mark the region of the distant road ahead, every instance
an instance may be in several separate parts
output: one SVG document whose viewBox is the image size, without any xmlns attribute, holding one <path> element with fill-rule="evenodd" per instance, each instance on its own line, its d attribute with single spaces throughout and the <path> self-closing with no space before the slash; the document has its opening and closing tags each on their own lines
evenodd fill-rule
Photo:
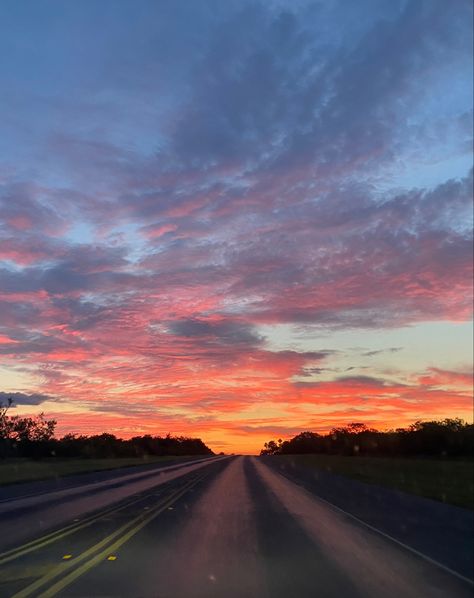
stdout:
<svg viewBox="0 0 474 598">
<path fill-rule="evenodd" d="M 143 477 L 139 473 L 117 485 L 112 479 L 99 486 L 61 495 L 52 494 L 0 503 L 1 544 L 4 552 L 0 556 L 0 596 L 15 598 L 59 596 L 145 598 L 198 598 L 211 597 L 234 598 L 299 598 L 312 597 L 436 598 L 472 596 L 473 584 L 464 576 L 411 550 L 344 514 L 266 465 L 262 459 L 238 457 L 192 463 Z"/>
</svg>

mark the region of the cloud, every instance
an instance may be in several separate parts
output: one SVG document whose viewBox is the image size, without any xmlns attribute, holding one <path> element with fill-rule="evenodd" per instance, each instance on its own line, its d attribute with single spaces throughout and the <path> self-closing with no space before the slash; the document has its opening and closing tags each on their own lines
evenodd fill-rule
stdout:
<svg viewBox="0 0 474 598">
<path fill-rule="evenodd" d="M 386 353 L 395 353 L 400 351 L 403 350 L 403 347 L 390 347 L 390 348 L 378 350 L 367 351 L 361 354 L 364 356 L 370 357 L 383 354 Z"/>
<path fill-rule="evenodd" d="M 255 332 L 254 327 L 247 323 L 227 320 L 217 321 L 209 321 L 194 319 L 187 319 L 169 323 L 168 327 L 171 333 L 181 337 L 214 341 L 219 344 L 228 345 L 257 345 L 263 343 L 263 338 Z"/>
<path fill-rule="evenodd" d="M 330 36 L 320 24 L 333 11 L 320 5 L 302 10 L 265 10 L 262 4 L 246 5 L 217 20 L 207 49 L 197 55 L 191 97 L 172 131 L 171 146 L 176 159 L 192 168 L 198 166 L 212 168 L 224 164 L 235 167 L 235 161 L 245 161 L 249 168 L 265 163 L 266 168 L 282 170 L 312 163 L 320 172 L 333 173 L 362 159 L 369 163 L 376 159 L 389 159 L 391 142 L 396 133 L 397 122 L 402 118 L 395 91 L 414 105 L 426 77 L 426 66 L 436 57 L 445 61 L 449 45 L 459 43 L 457 36 L 465 33 L 462 20 L 440 4 L 418 2 L 403 6 L 399 3 L 394 10 L 382 15 L 375 13 L 372 21 L 363 32 L 346 24 L 344 44 L 338 36 Z M 341 5 L 336 5 L 333 16 L 341 17 Z"/>
<path fill-rule="evenodd" d="M 361 385 L 365 386 L 382 387 L 387 386 L 387 381 L 383 379 L 380 379 L 368 376 L 358 375 L 360 376 L 345 376 L 337 378 L 336 380 L 341 383 L 354 386 Z"/>
<path fill-rule="evenodd" d="M 0 184 L 0 220 L 2 227 L 17 233 L 34 230 L 51 234 L 63 231 L 66 225 L 65 219 L 48 205 L 45 201 L 40 199 L 44 191 L 39 185 L 32 182 L 12 182 L 5 184 Z"/>
<path fill-rule="evenodd" d="M 0 404 L 6 405 L 10 399 L 13 401 L 12 407 L 20 405 L 38 405 L 44 402 L 53 400 L 52 397 L 43 394 L 37 393 L 9 392 L 0 391 Z"/>
<path fill-rule="evenodd" d="M 446 370 L 439 368 L 430 368 L 428 372 L 418 378 L 418 382 L 425 385 L 436 387 L 443 387 L 443 386 L 459 388 L 466 388 L 467 390 L 472 392 L 474 381 L 474 375 L 472 370 L 460 371 Z"/>
<path fill-rule="evenodd" d="M 311 381 L 302 381 L 294 383 L 296 386 L 317 388 L 318 386 L 325 387 L 329 384 L 333 384 L 340 387 L 357 388 L 357 387 L 370 388 L 382 388 L 390 386 L 389 382 L 382 378 L 375 378 L 371 376 L 358 375 L 356 376 L 341 376 L 336 378 L 333 382 Z"/>
</svg>

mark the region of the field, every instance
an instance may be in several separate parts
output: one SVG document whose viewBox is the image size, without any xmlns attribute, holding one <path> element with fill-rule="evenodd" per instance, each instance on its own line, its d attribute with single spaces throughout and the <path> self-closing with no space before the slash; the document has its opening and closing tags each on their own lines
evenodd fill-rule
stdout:
<svg viewBox="0 0 474 598">
<path fill-rule="evenodd" d="M 362 457 L 350 457 L 326 455 L 283 455 L 275 458 L 283 459 L 322 470 L 344 475 L 368 483 L 372 483 L 400 490 L 417 495 L 472 509 L 474 508 L 474 461 L 466 461 L 426 459 L 394 458 Z"/>
<path fill-rule="evenodd" d="M 165 462 L 169 460 L 184 459 L 191 459 L 191 457 L 173 457 L 126 458 L 111 458 L 83 459 L 78 458 L 62 459 L 48 459 L 37 461 L 26 459 L 12 459 L 0 460 L 0 485 L 29 481 L 56 478 L 80 473 L 135 466 L 156 463 Z"/>
</svg>

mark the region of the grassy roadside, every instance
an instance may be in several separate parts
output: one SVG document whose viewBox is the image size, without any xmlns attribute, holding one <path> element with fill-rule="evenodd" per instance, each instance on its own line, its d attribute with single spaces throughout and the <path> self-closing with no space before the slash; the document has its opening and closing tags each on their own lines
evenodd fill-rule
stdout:
<svg viewBox="0 0 474 598">
<path fill-rule="evenodd" d="M 4 485 L 22 482 L 49 479 L 82 473 L 122 468 L 163 462 L 180 459 L 184 460 L 203 457 L 180 457 L 166 456 L 164 457 L 155 457 L 141 458 L 137 457 L 125 458 L 111 458 L 83 459 L 79 458 L 61 459 L 48 459 L 37 461 L 26 459 L 12 459 L 0 460 L 0 485 Z"/>
<path fill-rule="evenodd" d="M 425 459 L 333 456 L 332 455 L 281 455 L 274 458 L 326 471 L 344 475 L 364 482 L 376 484 L 467 508 L 474 509 L 474 461 L 466 461 Z"/>
</svg>

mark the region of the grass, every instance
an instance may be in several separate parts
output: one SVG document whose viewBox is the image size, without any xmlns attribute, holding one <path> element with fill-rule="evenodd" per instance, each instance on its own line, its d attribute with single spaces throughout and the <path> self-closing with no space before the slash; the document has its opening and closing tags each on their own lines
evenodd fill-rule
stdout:
<svg viewBox="0 0 474 598">
<path fill-rule="evenodd" d="M 474 461 L 430 459 L 393 458 L 365 457 L 352 457 L 325 455 L 283 455 L 276 458 L 326 471 L 344 475 L 364 482 L 376 484 L 470 509 L 474 509 Z"/>
<path fill-rule="evenodd" d="M 88 472 L 107 470 L 163 462 L 173 459 L 188 459 L 192 457 L 180 457 L 167 456 L 163 457 L 154 457 L 142 458 L 138 457 L 124 458 L 104 458 L 90 459 L 78 458 L 60 459 L 52 458 L 38 461 L 27 459 L 12 459 L 0 460 L 0 485 L 22 482 L 49 479 Z"/>
</svg>

